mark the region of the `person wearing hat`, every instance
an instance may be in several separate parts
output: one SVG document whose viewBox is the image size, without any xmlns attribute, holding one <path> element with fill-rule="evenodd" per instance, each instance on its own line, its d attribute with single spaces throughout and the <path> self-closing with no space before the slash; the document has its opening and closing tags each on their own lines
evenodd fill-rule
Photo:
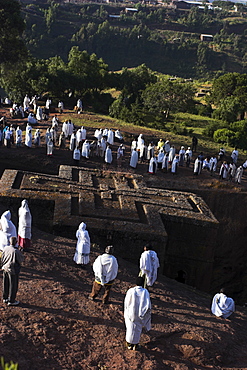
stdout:
<svg viewBox="0 0 247 370">
<path fill-rule="evenodd" d="M 114 250 L 113 246 L 107 246 L 104 254 L 98 256 L 93 264 L 93 269 L 95 276 L 95 280 L 93 283 L 92 291 L 89 297 L 90 300 L 94 300 L 99 293 L 102 287 L 104 287 L 104 292 L 102 300 L 103 304 L 108 304 L 109 300 L 110 291 L 118 272 L 118 266 L 117 259 L 112 255 Z"/>
</svg>

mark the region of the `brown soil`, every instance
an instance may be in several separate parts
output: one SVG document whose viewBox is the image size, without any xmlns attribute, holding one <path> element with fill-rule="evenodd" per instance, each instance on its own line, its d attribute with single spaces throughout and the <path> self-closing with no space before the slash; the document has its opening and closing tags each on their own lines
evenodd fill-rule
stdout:
<svg viewBox="0 0 247 370">
<path fill-rule="evenodd" d="M 238 307 L 231 320 L 218 319 L 211 314 L 210 309 L 211 297 L 199 291 L 162 276 L 150 291 L 152 303 L 152 330 L 147 334 L 142 334 L 141 340 L 142 348 L 140 352 L 130 351 L 125 348 L 125 330 L 123 316 L 123 301 L 127 289 L 132 286 L 138 271 L 138 267 L 118 258 L 120 268 L 118 277 L 111 293 L 111 304 L 102 306 L 100 298 L 93 302 L 88 299 L 93 279 L 91 265 L 98 254 L 102 253 L 101 247 L 93 245 L 90 265 L 84 270 L 76 266 L 73 261 L 76 240 L 51 235 L 34 228 L 31 251 L 25 254 L 25 260 L 21 274 L 18 298 L 22 303 L 17 307 L 8 307 L 4 303 L 0 304 L 1 325 L 0 330 L 0 354 L 8 361 L 18 362 L 21 370 L 95 369 L 99 370 L 114 369 L 141 369 L 146 370 L 159 369 L 247 369 L 247 313 L 245 308 Z M 39 148 L 10 148 L 0 147 L 0 169 L 2 173 L 5 168 L 11 168 L 56 174 L 59 164 L 72 164 L 72 156 L 68 149 L 63 150 L 55 149 L 53 158 L 47 158 L 44 145 Z M 241 187 L 221 182 L 205 173 L 194 179 L 191 169 L 181 168 L 177 176 L 159 173 L 155 177 L 147 174 L 147 164 L 142 164 L 135 172 L 143 174 L 151 186 L 158 186 L 191 189 L 206 189 L 223 187 L 230 192 L 242 192 L 246 183 Z M 84 166 L 105 166 L 96 159 L 91 159 L 80 163 Z M 118 170 L 129 170 L 128 159 Z M 131 134 L 138 134 L 132 130 L 126 136 L 130 142 Z M 116 169 L 117 165 L 115 160 L 110 168 Z M 143 134 L 150 135 L 150 131 L 143 130 Z M 93 134 L 93 124 L 89 134 Z M 127 158 L 129 150 L 127 143 Z"/>
</svg>

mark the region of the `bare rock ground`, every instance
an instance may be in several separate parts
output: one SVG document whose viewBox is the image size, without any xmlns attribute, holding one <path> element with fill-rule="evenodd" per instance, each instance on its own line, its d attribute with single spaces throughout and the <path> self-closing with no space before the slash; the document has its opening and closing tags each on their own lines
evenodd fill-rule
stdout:
<svg viewBox="0 0 247 370">
<path fill-rule="evenodd" d="M 123 317 L 123 301 L 127 289 L 133 285 L 138 271 L 138 267 L 118 258 L 120 270 L 111 294 L 111 303 L 103 306 L 100 297 L 94 301 L 87 300 L 94 277 L 90 265 L 84 270 L 76 266 L 73 261 L 75 246 L 75 240 L 47 234 L 35 229 L 32 250 L 25 253 L 25 262 L 21 273 L 18 297 L 22 303 L 17 307 L 9 307 L 1 302 L 0 309 L 1 324 L 0 333 L 0 353 L 9 361 L 19 362 L 19 369 L 47 369 L 51 370 L 66 369 L 142 369 L 147 370 L 158 369 L 245 369 L 247 362 L 247 344 L 246 340 L 247 324 L 247 314 L 245 308 L 238 307 L 231 320 L 224 320 L 213 316 L 210 311 L 211 297 L 199 291 L 162 276 L 150 291 L 152 303 L 152 331 L 142 334 L 141 340 L 142 348 L 140 352 L 130 351 L 125 348 L 125 329 Z M 99 246 L 92 246 L 91 263 L 101 251 Z"/>
<path fill-rule="evenodd" d="M 8 361 L 19 362 L 19 370 L 53 370 L 66 369 L 81 370 L 140 369 L 147 370 L 174 369 L 178 370 L 197 369 L 247 369 L 247 313 L 245 308 L 237 306 L 237 310 L 230 320 L 217 319 L 210 312 L 211 296 L 162 276 L 150 291 L 152 303 L 152 329 L 150 333 L 143 333 L 141 339 L 142 349 L 138 352 L 127 350 L 125 346 L 125 329 L 123 317 L 123 302 L 125 294 L 129 287 L 133 286 L 139 268 L 119 258 L 120 271 L 111 295 L 111 304 L 102 306 L 100 298 L 93 302 L 88 299 L 93 279 L 92 269 L 89 265 L 86 270 L 78 268 L 73 261 L 75 246 L 75 240 L 52 235 L 33 229 L 33 245 L 31 251 L 25 254 L 25 262 L 21 273 L 18 297 L 21 302 L 20 307 L 9 307 L 0 302 L 0 354 Z M 52 158 L 47 158 L 43 137 L 42 146 L 38 148 L 10 148 L 0 147 L 0 174 L 7 168 L 12 168 L 57 174 L 58 164 L 72 164 L 72 154 L 67 150 L 55 150 Z M 139 165 L 135 172 L 143 174 L 150 185 L 167 187 L 178 189 L 218 188 L 238 192 L 245 190 L 245 178 L 241 187 L 218 181 L 217 177 L 211 178 L 207 172 L 197 178 L 193 177 L 192 169 L 180 168 L 177 176 L 159 173 L 155 177 L 147 174 L 147 164 Z M 96 167 L 104 165 L 96 159 L 80 162 L 82 166 Z M 91 265 L 98 254 L 102 253 L 101 246 L 93 246 L 91 256 Z M 119 170 L 129 170 L 127 158 Z M 134 130 L 128 132 L 129 144 L 131 136 L 140 133 Z M 39 126 L 45 133 L 48 123 Z M 94 124 L 88 131 L 92 137 Z M 12 121 L 24 126 L 24 121 Z M 115 159 L 111 169 L 117 168 Z M 113 148 L 115 153 L 117 146 Z"/>
</svg>

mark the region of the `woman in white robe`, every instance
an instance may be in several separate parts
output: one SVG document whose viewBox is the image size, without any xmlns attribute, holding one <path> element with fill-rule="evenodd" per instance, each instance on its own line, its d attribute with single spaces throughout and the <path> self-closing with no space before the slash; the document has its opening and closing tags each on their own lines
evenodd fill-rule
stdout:
<svg viewBox="0 0 247 370">
<path fill-rule="evenodd" d="M 173 160 L 172 163 L 171 172 L 172 174 L 176 174 L 177 172 L 178 165 L 179 161 L 179 157 L 180 156 L 176 155 Z"/>
<path fill-rule="evenodd" d="M 137 142 L 137 150 L 140 150 L 143 145 L 144 145 L 144 141 L 143 136 L 141 133 L 138 137 Z"/>
<path fill-rule="evenodd" d="M 28 118 L 28 123 L 31 124 L 35 124 L 33 125 L 37 124 L 37 121 L 33 114 L 34 113 L 29 113 Z"/>
<path fill-rule="evenodd" d="M 40 146 L 40 130 L 38 129 L 36 129 L 34 136 L 34 144 L 36 147 Z"/>
<path fill-rule="evenodd" d="M 76 138 L 76 134 L 74 133 L 72 133 L 70 140 L 70 145 L 69 147 L 70 151 L 74 151 L 75 147 L 78 146 L 77 143 Z"/>
<path fill-rule="evenodd" d="M 36 118 L 38 121 L 41 121 L 43 117 L 42 116 L 42 112 L 43 114 L 42 109 L 41 107 L 37 107 Z"/>
<path fill-rule="evenodd" d="M 114 132 L 110 129 L 109 128 L 107 135 L 107 142 L 111 145 L 115 144 L 114 143 Z"/>
<path fill-rule="evenodd" d="M 86 130 L 82 125 L 81 130 L 81 139 L 82 141 L 86 140 L 86 136 L 87 134 Z"/>
<path fill-rule="evenodd" d="M 16 146 L 19 147 L 21 146 L 22 140 L 22 131 L 19 126 L 18 126 L 15 133 L 16 137 Z"/>
<path fill-rule="evenodd" d="M 32 145 L 32 128 L 28 123 L 26 129 L 25 141 L 25 145 L 29 147 L 33 146 Z"/>
<path fill-rule="evenodd" d="M 149 162 L 149 166 L 148 171 L 150 174 L 155 174 L 157 171 L 157 161 L 156 157 L 152 157 Z"/>
<path fill-rule="evenodd" d="M 21 203 L 21 206 L 18 211 L 19 220 L 18 227 L 18 243 L 20 247 L 24 250 L 29 249 L 31 245 L 31 234 L 32 218 L 30 210 L 28 205 L 28 201 L 24 199 Z"/>
<path fill-rule="evenodd" d="M 213 298 L 211 307 L 211 311 L 215 316 L 225 318 L 225 319 L 229 317 L 235 310 L 235 304 L 233 299 L 226 296 L 224 292 L 224 289 L 221 289 L 219 294 L 218 292 Z"/>
<path fill-rule="evenodd" d="M 169 159 L 169 155 L 170 154 L 166 153 L 163 160 L 162 165 L 162 169 L 166 172 L 168 172 L 169 164 L 168 157 Z"/>
<path fill-rule="evenodd" d="M 158 167 L 160 169 L 162 168 L 162 164 L 164 159 L 164 151 L 162 147 L 159 151 L 157 159 Z"/>
<path fill-rule="evenodd" d="M 243 173 L 243 167 L 241 166 L 239 166 L 236 171 L 235 177 L 235 181 L 236 183 L 241 184 L 241 181 Z"/>
<path fill-rule="evenodd" d="M 228 169 L 229 169 L 228 165 L 226 161 L 224 161 L 221 166 L 220 168 L 219 177 L 222 179 L 227 179 L 228 173 Z"/>
<path fill-rule="evenodd" d="M 130 167 L 135 168 L 137 167 L 138 159 L 138 153 L 136 149 L 133 149 L 132 153 L 131 154 L 130 163 Z"/>
<path fill-rule="evenodd" d="M 127 348 L 131 350 L 135 350 L 139 349 L 139 343 L 142 330 L 144 327 L 148 332 L 151 328 L 151 302 L 148 290 L 143 288 L 144 280 L 142 277 L 137 277 L 136 282 L 137 286 L 131 288 L 127 291 L 126 296 L 124 302 L 124 314 L 126 329 L 126 340 Z"/>
<path fill-rule="evenodd" d="M 73 259 L 75 263 L 81 265 L 85 265 L 89 263 L 90 245 L 90 237 L 88 232 L 86 229 L 86 225 L 83 221 L 79 226 L 77 231 L 76 234 L 77 242 L 75 254 Z"/>
<path fill-rule="evenodd" d="M 105 152 L 105 161 L 106 163 L 111 164 L 112 162 L 112 151 L 110 147 L 108 145 Z"/>
<path fill-rule="evenodd" d="M 24 98 L 23 105 L 24 111 L 28 111 L 29 109 L 30 99 L 27 94 Z"/>
<path fill-rule="evenodd" d="M 169 151 L 169 155 L 168 160 L 171 164 L 175 156 L 175 147 L 173 146 L 172 145 Z"/>
<path fill-rule="evenodd" d="M 3 250 L 4 247 L 10 244 L 9 242 L 11 237 L 16 237 L 17 239 L 17 233 L 16 228 L 12 221 L 11 220 L 11 212 L 8 210 L 3 213 L 0 220 L 1 227 L 0 234 L 0 250 Z"/>
<path fill-rule="evenodd" d="M 120 142 L 123 142 L 123 137 L 120 131 L 120 130 L 117 129 L 115 132 L 115 139 Z"/>
<path fill-rule="evenodd" d="M 83 143 L 82 148 L 82 154 L 81 152 L 82 157 L 87 158 L 85 159 L 89 159 L 90 148 L 90 144 L 87 140 Z"/>
<path fill-rule="evenodd" d="M 53 143 L 51 138 L 49 138 L 47 144 L 47 156 L 52 156 L 53 152 Z"/>
</svg>

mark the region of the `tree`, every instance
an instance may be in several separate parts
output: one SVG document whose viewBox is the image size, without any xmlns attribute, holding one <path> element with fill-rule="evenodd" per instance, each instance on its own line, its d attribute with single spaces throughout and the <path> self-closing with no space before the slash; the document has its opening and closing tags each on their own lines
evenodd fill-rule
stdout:
<svg viewBox="0 0 247 370">
<path fill-rule="evenodd" d="M 235 139 L 235 134 L 233 131 L 226 128 L 222 128 L 224 129 L 219 129 L 215 131 L 213 137 L 215 142 L 222 143 L 224 144 L 225 143 L 229 145 L 234 145 Z"/>
<path fill-rule="evenodd" d="M 219 119 L 227 123 L 230 123 L 236 121 L 240 108 L 240 103 L 239 98 L 233 96 L 229 96 L 224 99 L 221 100 L 218 110 L 217 108 L 213 113 L 213 118 Z"/>
<path fill-rule="evenodd" d="M 23 32 L 25 28 L 24 22 L 20 14 L 20 3 L 15 0 L 0 0 L 0 64 L 5 63 L 14 63 L 25 56 L 26 50 L 24 43 L 21 38 Z"/>
<path fill-rule="evenodd" d="M 160 113 L 165 113 L 167 119 L 168 118 L 170 111 L 179 111 L 177 110 L 185 111 L 193 105 L 194 107 L 194 103 L 193 99 L 195 92 L 194 88 L 189 84 L 183 84 L 178 82 L 174 82 L 167 80 L 163 80 L 165 81 L 160 81 L 147 87 L 143 92 L 142 96 L 143 102 L 145 107 L 155 112 Z"/>
<path fill-rule="evenodd" d="M 220 111 L 230 111 L 235 114 L 230 118 L 224 119 L 228 122 L 232 122 L 236 120 L 238 113 L 242 116 L 247 109 L 247 74 L 233 73 L 228 73 L 214 80 L 210 100 L 217 106 L 218 106 Z"/>
</svg>

